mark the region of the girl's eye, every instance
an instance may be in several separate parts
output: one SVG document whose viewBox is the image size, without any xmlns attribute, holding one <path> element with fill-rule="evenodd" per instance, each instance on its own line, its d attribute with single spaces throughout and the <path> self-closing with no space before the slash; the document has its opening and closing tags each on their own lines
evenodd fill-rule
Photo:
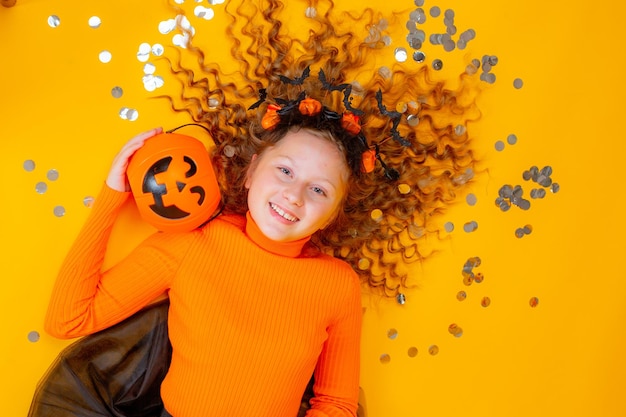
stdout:
<svg viewBox="0 0 626 417">
<path fill-rule="evenodd" d="M 322 196 L 326 196 L 326 194 L 324 190 L 322 188 L 318 187 L 313 187 L 312 190 L 313 192 Z"/>
<path fill-rule="evenodd" d="M 284 174 L 289 176 L 291 175 L 291 171 L 288 168 L 280 167 L 279 166 L 279 170 Z"/>
</svg>

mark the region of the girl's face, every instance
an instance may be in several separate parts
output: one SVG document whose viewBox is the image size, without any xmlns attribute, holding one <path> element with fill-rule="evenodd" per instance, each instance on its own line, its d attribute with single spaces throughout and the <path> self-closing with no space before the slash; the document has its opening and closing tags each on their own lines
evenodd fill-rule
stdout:
<svg viewBox="0 0 626 417">
<path fill-rule="evenodd" d="M 345 194 L 349 175 L 349 171 L 343 155 L 336 145 L 305 130 L 290 132 L 275 145 L 267 149 L 259 156 L 254 158 L 248 172 L 248 178 L 245 185 L 248 190 L 248 204 L 251 216 L 265 235 L 274 241 L 287 242 L 304 238 L 323 228 L 332 221 L 340 208 Z"/>
</svg>

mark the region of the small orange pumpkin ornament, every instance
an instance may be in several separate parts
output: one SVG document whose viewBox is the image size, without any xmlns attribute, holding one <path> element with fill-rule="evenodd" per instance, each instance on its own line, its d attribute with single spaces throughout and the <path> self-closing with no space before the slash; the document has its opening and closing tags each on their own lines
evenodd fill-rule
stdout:
<svg viewBox="0 0 626 417">
<path fill-rule="evenodd" d="M 362 167 L 361 171 L 365 173 L 370 173 L 374 170 L 376 162 L 376 151 L 371 149 L 370 150 L 366 150 L 362 155 Z"/>
<path fill-rule="evenodd" d="M 127 170 L 127 174 L 131 189 L 140 214 L 144 220 L 163 232 L 186 232 L 196 228 L 208 220 L 218 207 L 221 197 L 217 180 L 207 149 L 200 141 L 192 137 L 174 133 L 162 133 L 151 138 L 132 156 Z"/>
</svg>

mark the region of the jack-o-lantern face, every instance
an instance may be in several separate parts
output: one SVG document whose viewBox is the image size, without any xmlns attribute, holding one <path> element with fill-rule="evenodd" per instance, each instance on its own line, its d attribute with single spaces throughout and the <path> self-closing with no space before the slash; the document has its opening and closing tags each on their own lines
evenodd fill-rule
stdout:
<svg viewBox="0 0 626 417">
<path fill-rule="evenodd" d="M 206 221 L 219 205 L 220 197 L 219 189 L 215 175 L 207 150 L 201 142 L 191 137 L 172 133 L 163 133 L 148 140 L 144 146 L 133 155 L 127 171 L 130 185 L 140 213 L 145 220 L 162 231 L 179 232 L 192 230 Z"/>
</svg>

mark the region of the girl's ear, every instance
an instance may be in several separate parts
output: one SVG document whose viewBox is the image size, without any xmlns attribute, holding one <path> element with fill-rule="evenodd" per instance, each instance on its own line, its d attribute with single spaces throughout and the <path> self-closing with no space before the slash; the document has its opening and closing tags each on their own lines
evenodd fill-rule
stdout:
<svg viewBox="0 0 626 417">
<path fill-rule="evenodd" d="M 251 159 L 250 163 L 246 172 L 246 179 L 244 185 L 246 189 L 250 188 L 251 177 L 255 169 L 256 168 L 258 155 L 254 154 Z"/>
</svg>

